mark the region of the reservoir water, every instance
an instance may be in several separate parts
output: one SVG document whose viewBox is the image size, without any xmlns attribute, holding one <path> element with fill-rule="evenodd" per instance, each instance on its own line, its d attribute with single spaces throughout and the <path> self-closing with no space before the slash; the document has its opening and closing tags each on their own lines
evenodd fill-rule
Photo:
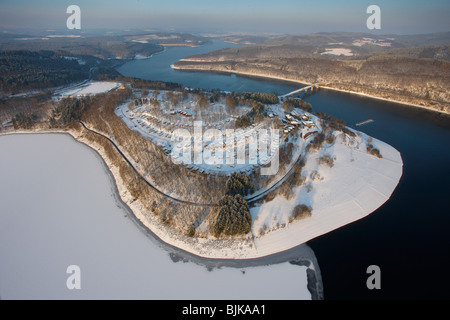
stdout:
<svg viewBox="0 0 450 320">
<path fill-rule="evenodd" d="M 171 65 L 175 62 L 190 55 L 199 54 L 216 50 L 226 47 L 232 47 L 236 45 L 219 41 L 199 47 L 167 47 L 163 52 L 155 54 L 149 59 L 136 60 L 128 62 L 116 69 L 125 76 L 130 76 L 147 79 L 180 83 L 187 87 L 209 89 L 218 89 L 226 91 L 254 91 L 273 92 L 278 93 L 285 92 L 286 88 L 298 89 L 298 85 L 288 82 L 275 82 L 268 80 L 260 79 L 256 82 L 251 78 L 247 78 L 230 74 L 222 74 L 199 72 L 185 72 L 172 69 Z"/>
<path fill-rule="evenodd" d="M 357 127 L 357 129 L 388 143 L 401 152 L 404 164 L 403 176 L 391 199 L 368 217 L 307 242 L 314 251 L 321 269 L 325 299 L 366 299 L 375 298 L 390 299 L 449 298 L 450 271 L 450 236 L 448 232 L 450 221 L 448 205 L 450 169 L 450 119 L 433 112 L 396 104 L 333 91 L 321 90 L 317 93 L 305 99 L 312 104 L 314 111 L 325 112 L 342 119 L 351 127 L 370 119 L 374 121 Z M 187 56 L 210 51 L 233 45 L 221 42 L 215 42 L 198 48 L 171 47 L 149 59 L 128 62 L 118 68 L 122 74 L 146 79 L 179 82 L 185 86 L 212 89 L 217 88 L 228 91 L 258 91 L 284 93 L 297 89 L 299 85 L 289 82 L 212 73 L 177 71 L 170 68 L 172 63 Z M 367 269 L 371 265 L 379 265 L 381 272 L 381 290 L 369 290 L 366 285 Z"/>
</svg>

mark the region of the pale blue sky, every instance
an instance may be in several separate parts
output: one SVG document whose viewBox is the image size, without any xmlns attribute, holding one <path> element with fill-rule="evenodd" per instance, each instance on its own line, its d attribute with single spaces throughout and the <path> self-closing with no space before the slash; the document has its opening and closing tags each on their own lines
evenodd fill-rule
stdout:
<svg viewBox="0 0 450 320">
<path fill-rule="evenodd" d="M 366 21 L 369 16 L 366 12 L 368 5 L 375 4 L 381 7 L 381 33 L 392 33 L 407 34 L 450 31 L 450 0 L 440 0 L 419 1 L 415 0 L 353 0 L 343 1 L 321 0 L 308 1 L 290 0 L 230 0 L 226 1 L 202 0 L 191 0 L 187 1 L 175 0 L 158 1 L 148 0 L 68 0 L 0 0 L 0 28 L 18 28 L 51 29 L 65 28 L 67 18 L 66 9 L 70 4 L 77 4 L 81 9 L 82 29 L 101 28 L 127 29 L 132 28 L 155 28 L 185 32 L 266 32 L 297 34 L 326 31 L 367 31 Z"/>
</svg>

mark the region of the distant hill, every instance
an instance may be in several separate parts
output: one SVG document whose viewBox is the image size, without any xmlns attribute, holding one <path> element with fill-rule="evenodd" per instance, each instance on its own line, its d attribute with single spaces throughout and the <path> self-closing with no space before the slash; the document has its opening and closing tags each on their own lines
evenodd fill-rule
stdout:
<svg viewBox="0 0 450 320">
<path fill-rule="evenodd" d="M 202 45 L 208 41 L 208 40 L 202 37 L 197 36 L 189 34 L 179 33 L 143 33 L 139 34 L 122 36 L 124 40 L 129 41 L 136 43 L 160 45 L 183 46 L 197 46 Z"/>
<path fill-rule="evenodd" d="M 442 32 L 440 33 L 425 34 L 411 35 L 404 35 L 396 36 L 397 41 L 402 43 L 409 47 L 422 46 L 437 46 L 448 45 L 450 37 L 450 32 Z"/>
<path fill-rule="evenodd" d="M 279 78 L 309 83 L 320 81 L 329 82 L 329 86 L 338 89 L 368 94 L 379 97 L 426 106 L 442 111 L 450 111 L 450 32 L 413 36 L 375 35 L 364 33 L 319 33 L 297 36 L 286 36 L 269 39 L 260 44 L 228 48 L 204 54 L 187 57 L 174 64 L 175 68 L 184 69 L 228 72 Z"/>
<path fill-rule="evenodd" d="M 42 50 L 61 51 L 66 51 L 73 55 L 87 55 L 103 59 L 119 59 L 134 58 L 137 54 L 144 55 L 150 55 L 154 53 L 162 51 L 163 47 L 156 44 L 148 43 L 141 43 L 123 40 L 123 38 L 118 36 L 112 37 L 107 37 L 103 36 L 99 37 L 53 37 L 49 38 L 44 37 L 40 38 L 35 36 L 31 37 L 21 35 L 19 38 L 11 36 L 0 38 L 0 51 L 13 50 L 21 50 L 38 51 Z"/>
<path fill-rule="evenodd" d="M 358 60 L 358 56 L 368 57 L 372 55 L 402 55 L 419 58 L 431 58 L 445 60 L 450 60 L 449 48 L 450 42 L 450 32 L 434 34 L 413 36 L 379 35 L 374 35 L 366 33 L 317 33 L 306 35 L 285 36 L 263 40 L 259 39 L 259 43 L 243 47 L 226 48 L 221 50 L 191 57 L 185 59 L 194 60 L 198 59 L 205 61 L 262 58 L 286 58 L 303 57 L 307 56 L 314 57 L 322 56 L 328 58 L 345 58 L 344 56 L 328 55 L 324 55 L 327 50 L 335 48 L 351 50 L 351 57 Z"/>
<path fill-rule="evenodd" d="M 189 34 L 167 33 L 143 33 L 127 35 L 101 36 L 69 35 L 58 35 L 54 34 L 37 36 L 35 35 L 0 33 L 0 51 L 13 50 L 22 50 L 37 51 L 42 50 L 63 51 L 68 52 L 73 55 L 87 55 L 103 59 L 131 59 L 137 56 L 149 56 L 153 54 L 164 50 L 164 46 L 174 45 L 177 46 L 197 46 L 206 43 L 209 39 Z"/>
<path fill-rule="evenodd" d="M 449 44 L 450 32 L 446 32 L 414 35 L 378 35 L 369 33 L 335 32 L 321 32 L 304 35 L 293 35 L 269 39 L 265 41 L 265 44 L 278 44 L 301 45 L 307 45 L 314 46 L 327 45 L 331 43 L 337 43 L 341 42 L 345 44 L 352 44 L 355 40 L 363 38 L 370 38 L 378 40 L 383 40 L 391 42 L 393 47 L 429 46 L 430 45 L 444 45 Z"/>
<path fill-rule="evenodd" d="M 98 80 L 113 79 L 122 76 L 113 68 L 127 59 L 133 59 L 139 56 L 148 56 L 164 50 L 164 45 L 179 45 L 196 46 L 209 41 L 205 38 L 187 34 L 165 33 L 143 33 L 131 35 L 97 36 L 54 34 L 33 35 L 5 33 L 0 33 L 0 92 L 4 95 L 16 94 L 25 91 L 51 88 L 90 78 Z"/>
</svg>

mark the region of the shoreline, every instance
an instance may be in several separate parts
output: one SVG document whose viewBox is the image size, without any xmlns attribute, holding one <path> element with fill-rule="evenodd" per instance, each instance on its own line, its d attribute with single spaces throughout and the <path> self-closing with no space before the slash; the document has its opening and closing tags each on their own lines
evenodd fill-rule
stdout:
<svg viewBox="0 0 450 320">
<path fill-rule="evenodd" d="M 175 70 L 186 71 L 211 72 L 232 74 L 241 75 L 258 78 L 262 78 L 290 82 L 307 86 L 313 84 L 308 82 L 276 76 L 272 76 L 260 74 L 257 74 L 249 72 L 224 70 L 217 70 L 194 68 L 186 68 L 178 67 L 173 64 L 172 63 L 171 68 Z M 320 88 L 345 93 L 352 95 L 356 95 L 367 98 L 374 99 L 391 103 L 394 103 L 417 108 L 424 110 L 431 111 L 449 116 L 450 116 L 450 113 L 432 108 L 415 104 L 402 101 L 385 98 L 372 95 L 360 92 L 348 90 L 340 89 L 332 87 L 326 86 L 320 86 Z M 200 62 L 202 61 L 188 60 L 181 59 L 180 61 L 193 62 Z"/>
</svg>

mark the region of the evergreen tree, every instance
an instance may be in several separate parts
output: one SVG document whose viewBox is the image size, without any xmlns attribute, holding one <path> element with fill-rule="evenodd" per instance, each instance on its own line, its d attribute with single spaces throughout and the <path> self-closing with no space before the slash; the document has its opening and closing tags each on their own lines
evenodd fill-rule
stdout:
<svg viewBox="0 0 450 320">
<path fill-rule="evenodd" d="M 251 218 L 247 201 L 239 194 L 233 196 L 229 195 L 224 196 L 219 203 L 221 206 L 216 222 L 214 226 L 214 231 L 216 235 L 224 234 L 229 235 L 245 234 L 251 231 Z"/>
</svg>

